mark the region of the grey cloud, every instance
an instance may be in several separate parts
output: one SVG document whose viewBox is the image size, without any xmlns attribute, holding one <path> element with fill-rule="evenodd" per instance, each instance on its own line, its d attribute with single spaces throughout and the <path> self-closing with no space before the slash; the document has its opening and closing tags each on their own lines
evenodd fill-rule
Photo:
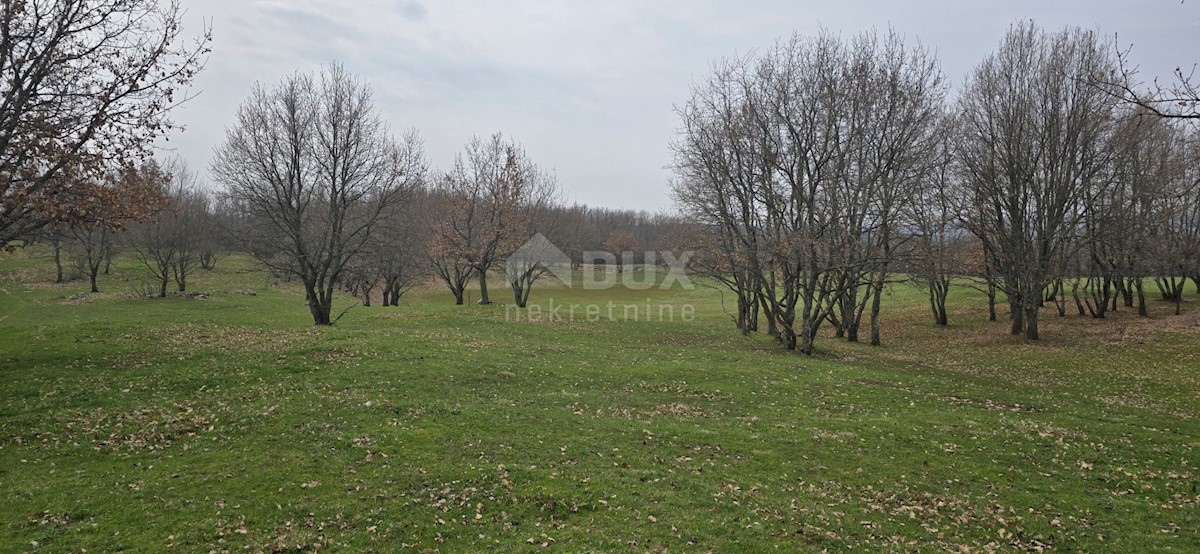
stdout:
<svg viewBox="0 0 1200 554">
<path fill-rule="evenodd" d="M 420 3 L 414 0 L 399 0 L 396 5 L 396 9 L 402 16 L 411 21 L 422 21 L 428 16 L 428 9 Z"/>
<path fill-rule="evenodd" d="M 1011 22 L 1028 17 L 1049 28 L 1080 24 L 1134 44 L 1134 59 L 1147 79 L 1200 61 L 1199 2 L 1166 2 L 1151 10 L 1138 0 L 1110 0 L 1099 4 L 1083 0 L 1014 0 L 1004 3 L 965 3 L 958 0 L 861 0 L 845 3 L 774 0 L 608 0 L 601 2 L 454 0 L 254 0 L 182 0 L 193 16 L 214 18 L 214 55 L 196 83 L 206 92 L 177 115 L 188 131 L 171 142 L 196 166 L 201 168 L 237 108 L 229 100 L 244 98 L 253 79 L 271 83 L 296 70 L 310 71 L 335 58 L 372 85 L 382 114 L 397 128 L 417 127 L 424 137 L 433 164 L 446 165 L 469 135 L 502 131 L 523 142 L 539 163 L 556 169 L 568 197 L 592 204 L 651 209 L 670 207 L 665 167 L 671 164 L 670 142 L 679 123 L 671 107 L 687 100 L 690 84 L 706 77 L 713 61 L 765 47 L 795 31 L 810 35 L 823 27 L 846 36 L 889 26 L 939 52 L 946 75 L 957 83 L 996 45 Z"/>
</svg>

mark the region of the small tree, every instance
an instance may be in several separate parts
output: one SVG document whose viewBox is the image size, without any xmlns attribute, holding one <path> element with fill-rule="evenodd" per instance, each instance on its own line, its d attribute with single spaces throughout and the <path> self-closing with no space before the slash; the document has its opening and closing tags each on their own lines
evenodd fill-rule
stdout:
<svg viewBox="0 0 1200 554">
<path fill-rule="evenodd" d="M 622 272 L 625 259 L 624 253 L 629 253 L 636 254 L 639 250 L 639 245 L 636 239 L 628 232 L 621 230 L 613 230 L 606 238 L 603 245 L 605 250 L 614 255 L 616 260 L 618 272 Z"/>
<path fill-rule="evenodd" d="M 951 197 L 956 189 L 951 182 L 952 147 L 950 129 L 946 129 L 941 145 L 935 152 L 935 162 L 928 168 L 911 209 L 910 219 L 917 237 L 912 243 L 913 280 L 927 289 L 931 311 L 936 325 L 945 326 L 949 324 L 946 303 L 954 275 L 963 269 L 966 243 L 963 230 L 957 224 L 957 215 L 954 201 Z"/>
<path fill-rule="evenodd" d="M 487 274 L 523 243 L 529 214 L 521 210 L 534 192 L 538 170 L 520 146 L 497 132 L 488 139 L 472 138 L 456 158 L 454 166 L 441 180 L 439 188 L 445 211 L 434 227 L 431 254 L 437 273 L 455 296 L 456 304 L 462 304 L 465 285 L 472 274 L 477 276 L 480 287 L 480 304 L 490 304 Z"/>
<path fill-rule="evenodd" d="M 303 282 L 311 315 L 316 325 L 332 325 L 335 320 L 331 314 L 335 288 L 342 280 L 347 266 L 369 241 L 382 218 L 403 203 L 425 180 L 426 170 L 422 144 L 415 131 L 398 140 L 392 136 L 375 109 L 370 88 L 335 63 L 322 70 L 317 78 L 299 73 L 286 78 L 272 90 L 258 85 L 238 111 L 237 120 L 218 149 L 211 167 L 217 181 L 225 186 L 229 199 L 244 212 L 246 248 L 274 271 L 295 275 Z"/>
<path fill-rule="evenodd" d="M 88 276 L 92 293 L 99 292 L 98 283 L 98 276 L 110 254 L 115 242 L 114 231 L 104 225 L 73 225 L 70 229 L 72 241 L 71 258 L 78 271 Z"/>
<path fill-rule="evenodd" d="M 197 187 L 198 176 L 182 161 L 177 159 L 167 165 L 161 173 L 164 179 L 163 194 L 168 199 L 151 220 L 132 226 L 130 240 L 135 256 L 146 268 L 157 284 L 159 297 L 166 297 L 169 283 L 173 280 L 179 292 L 186 292 L 188 275 L 199 266 L 198 246 L 204 230 L 206 202 Z"/>
</svg>

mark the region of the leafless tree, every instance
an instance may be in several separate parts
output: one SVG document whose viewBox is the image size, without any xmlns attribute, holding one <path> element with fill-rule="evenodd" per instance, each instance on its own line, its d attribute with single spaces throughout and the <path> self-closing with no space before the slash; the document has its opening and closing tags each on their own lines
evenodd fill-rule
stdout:
<svg viewBox="0 0 1200 554">
<path fill-rule="evenodd" d="M 86 201 L 95 188 L 77 185 L 102 176 L 109 167 L 141 161 L 157 139 L 175 126 L 167 116 L 202 65 L 210 35 L 205 28 L 193 44 L 180 44 L 182 10 L 178 0 L 5 0 L 0 7 L 0 247 L 54 220 L 68 222 L 77 218 L 76 204 Z M 89 179 L 60 178 L 65 169 Z"/>
<path fill-rule="evenodd" d="M 98 277 L 102 269 L 109 259 L 112 251 L 116 246 L 116 232 L 111 227 L 104 225 L 76 224 L 70 227 L 71 245 L 69 254 L 73 264 L 80 273 L 88 276 L 92 293 L 99 292 L 98 283 Z"/>
<path fill-rule="evenodd" d="M 164 298 L 167 294 L 169 285 L 173 280 L 179 292 L 186 292 L 189 275 L 199 266 L 198 246 L 205 230 L 207 204 L 198 188 L 198 175 L 179 159 L 175 159 L 162 166 L 163 183 L 163 194 L 167 199 L 151 220 L 133 225 L 130 230 L 130 244 L 135 256 L 146 268 L 158 286 L 158 295 Z M 98 257 L 94 262 L 98 270 Z"/>
<path fill-rule="evenodd" d="M 369 240 L 382 216 L 399 204 L 424 181 L 427 172 L 422 143 L 415 132 L 406 133 L 400 140 L 394 138 L 375 110 L 370 87 L 334 63 L 315 76 L 296 74 L 286 78 L 273 90 L 258 85 L 239 110 L 235 125 L 227 130 L 225 142 L 217 149 L 211 170 L 232 202 L 243 210 L 251 232 L 244 238 L 255 243 L 250 248 L 262 262 L 278 272 L 293 274 L 303 282 L 311 315 L 316 325 L 333 325 L 332 307 L 335 288 L 348 264 Z"/>
<path fill-rule="evenodd" d="M 1143 281 L 1161 259 L 1175 258 L 1168 253 L 1155 259 L 1148 255 L 1158 249 L 1156 234 L 1172 233 L 1170 222 L 1179 220 L 1177 197 L 1185 196 L 1184 171 L 1187 163 L 1182 131 L 1168 120 L 1148 117 L 1145 110 L 1140 108 L 1116 113 L 1117 123 L 1109 143 L 1111 159 L 1108 175 L 1097 184 L 1085 190 L 1082 204 L 1081 269 L 1074 278 L 1084 293 L 1083 307 L 1093 317 L 1102 318 L 1123 299 L 1125 307 L 1137 307 L 1139 315 L 1148 316 Z"/>
<path fill-rule="evenodd" d="M 1149 212 L 1150 216 L 1146 224 L 1148 240 L 1143 245 L 1146 274 L 1151 275 L 1162 299 L 1173 304 L 1177 315 L 1181 313 L 1184 293 L 1188 277 L 1195 279 L 1200 273 L 1200 170 L 1194 162 L 1200 151 L 1195 135 L 1185 142 L 1180 132 L 1164 136 L 1170 143 L 1156 147 L 1151 143 L 1147 148 L 1155 149 L 1167 147 L 1158 153 L 1163 157 L 1149 162 L 1160 168 L 1160 172 L 1151 173 L 1158 181 L 1161 191 Z"/>
<path fill-rule="evenodd" d="M 570 259 L 560 249 L 559 244 L 568 244 L 571 236 L 567 229 L 569 222 L 565 211 L 560 209 L 560 194 L 554 174 L 533 167 L 528 191 L 523 196 L 519 208 L 524 214 L 520 219 L 526 227 L 518 234 L 528 238 L 519 250 L 509 255 L 505 264 L 506 277 L 513 292 L 515 306 L 522 308 L 526 307 L 534 285 L 541 277 L 552 270 L 555 264 L 570 264 Z"/>
<path fill-rule="evenodd" d="M 1039 339 L 1038 318 L 1044 291 L 1058 275 L 1055 269 L 1073 242 L 1081 212 L 1078 208 L 1082 196 L 1102 179 L 1107 161 L 1105 146 L 1112 128 L 1113 96 L 1088 83 L 1086 76 L 1116 72 L 1117 63 L 1106 44 L 1093 33 L 1073 28 L 1050 34 L 1028 21 L 1012 26 L 996 52 L 988 56 L 969 77 L 958 103 L 963 132 L 959 154 L 971 209 L 969 228 L 982 240 L 996 270 L 1002 275 L 1010 305 L 1013 334 L 1023 333 L 1028 340 Z"/>
<path fill-rule="evenodd" d="M 911 276 L 916 283 L 926 288 L 935 325 L 947 326 L 949 322 L 946 304 L 953 279 L 966 273 L 966 252 L 972 245 L 966 240 L 965 231 L 958 223 L 957 204 L 954 197 L 959 188 L 954 180 L 953 161 L 953 130 L 948 125 L 943 128 L 939 147 L 931 152 L 930 163 L 913 200 L 907 208 L 911 211 L 905 218 L 914 237 L 911 243 L 911 254 L 906 258 L 912 270 Z"/>
<path fill-rule="evenodd" d="M 382 307 L 398 306 L 401 297 L 429 275 L 427 252 L 431 233 L 422 216 L 423 211 L 430 209 L 427 195 L 419 190 L 410 200 L 382 217 L 376 231 L 348 266 L 348 284 L 351 291 L 361 296 L 364 306 L 369 306 L 377 287 L 380 293 Z"/>
<path fill-rule="evenodd" d="M 55 283 L 63 283 L 67 281 L 68 274 L 66 272 L 68 265 L 67 251 L 69 247 L 69 226 L 64 223 L 52 222 L 38 229 L 30 238 L 34 241 L 46 244 L 50 249 L 50 255 L 55 267 Z"/>
<path fill-rule="evenodd" d="M 922 48 L 906 46 L 897 34 L 866 33 L 848 42 L 828 32 L 814 38 L 795 36 L 763 53 L 717 64 L 709 80 L 694 87 L 691 100 L 679 111 L 684 126 L 676 146 L 676 200 L 697 223 L 712 231 L 710 243 L 727 249 L 722 255 L 704 257 L 712 268 L 729 267 L 723 280 L 738 292 L 739 326 L 746 330 L 756 309 L 767 317 L 769 329 L 788 348 L 811 354 L 820 325 L 828 320 L 853 335 L 864 310 L 871 309 L 872 342 L 879 343 L 879 299 L 901 241 L 899 223 L 927 164 L 945 88 L 935 59 Z"/>
<path fill-rule="evenodd" d="M 445 205 L 444 211 L 435 225 L 431 253 L 437 273 L 454 294 L 457 304 L 462 304 L 466 282 L 474 274 L 480 285 L 480 304 L 491 304 L 486 275 L 530 237 L 522 235 L 527 228 L 528 214 L 521 209 L 536 189 L 539 170 L 520 146 L 497 133 L 486 139 L 473 137 L 456 158 L 453 168 L 440 179 L 440 192 Z"/>
</svg>

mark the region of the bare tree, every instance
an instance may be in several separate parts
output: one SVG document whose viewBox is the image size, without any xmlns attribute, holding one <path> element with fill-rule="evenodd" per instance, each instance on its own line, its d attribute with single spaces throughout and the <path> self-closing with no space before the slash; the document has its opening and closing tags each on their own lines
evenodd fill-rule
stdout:
<svg viewBox="0 0 1200 554">
<path fill-rule="evenodd" d="M 88 179 L 60 178 L 65 169 L 89 178 L 100 178 L 109 167 L 143 160 L 156 140 L 174 127 L 168 112 L 182 100 L 179 96 L 200 69 L 208 49 L 209 31 L 204 29 L 193 45 L 180 45 L 182 11 L 178 0 L 5 0 L 0 8 L 0 247 L 54 220 L 69 222 L 79 216 L 74 206 L 97 189 L 79 185 Z"/>
<path fill-rule="evenodd" d="M 718 64 L 709 80 L 694 88 L 692 99 L 679 111 L 684 127 L 676 147 L 676 198 L 697 224 L 713 230 L 710 243 L 728 250 L 721 255 L 707 257 L 713 268 L 729 267 L 725 279 L 739 295 L 739 327 L 749 328 L 755 311 L 761 310 L 768 320 L 768 330 L 787 347 L 810 355 L 820 326 L 828 319 L 853 338 L 864 311 L 870 308 L 873 343 L 879 343 L 879 299 L 902 240 L 899 226 L 929 156 L 944 90 L 935 58 L 920 47 L 907 47 L 897 34 L 865 33 L 848 42 L 830 33 L 809 39 L 795 36 L 762 54 Z"/>
<path fill-rule="evenodd" d="M 68 242 L 69 236 L 69 226 L 64 223 L 50 223 L 37 230 L 30 238 L 35 241 L 44 243 L 50 247 L 50 256 L 55 266 L 55 283 L 63 283 L 68 280 L 66 270 L 68 266 L 67 250 L 69 246 Z"/>
<path fill-rule="evenodd" d="M 331 315 L 335 288 L 348 264 L 369 240 L 381 218 L 423 182 L 427 171 L 422 144 L 415 132 L 408 132 L 397 142 L 375 110 L 370 88 L 336 63 L 324 68 L 317 77 L 298 73 L 286 78 L 272 90 L 259 85 L 239 110 L 235 125 L 227 130 L 225 142 L 218 148 L 211 169 L 233 203 L 243 209 L 252 233 L 246 237 L 258 259 L 276 271 L 295 275 L 303 282 L 311 315 L 316 325 L 332 325 L 335 320 Z"/>
<path fill-rule="evenodd" d="M 75 224 L 70 227 L 71 242 L 70 255 L 73 264 L 80 273 L 87 276 L 93 293 L 99 292 L 98 283 L 98 277 L 103 266 L 109 258 L 111 252 L 115 247 L 115 231 L 107 225 Z"/>
<path fill-rule="evenodd" d="M 958 216 L 953 196 L 957 190 L 953 168 L 953 130 L 948 127 L 943 130 L 940 145 L 931 155 L 931 163 L 923 177 L 923 183 L 909 207 L 910 213 L 907 218 L 912 227 L 911 232 L 915 235 L 908 260 L 913 269 L 912 277 L 915 282 L 927 289 L 931 311 L 936 325 L 945 326 L 949 324 L 946 302 L 954 277 L 963 273 L 966 265 L 966 252 L 969 246 L 964 236 L 965 232 L 958 224 Z"/>
<path fill-rule="evenodd" d="M 348 289 L 362 297 L 364 306 L 370 306 L 376 288 L 380 293 L 382 307 L 398 306 L 401 297 L 429 275 L 427 254 L 430 231 L 420 214 L 431 207 L 425 194 L 415 194 L 411 201 L 397 207 L 381 218 L 377 229 L 348 266 Z"/>
<path fill-rule="evenodd" d="M 530 180 L 529 189 L 522 199 L 519 208 L 525 214 L 519 219 L 525 223 L 525 229 L 520 231 L 520 236 L 528 237 L 526 243 L 516 252 L 508 256 L 505 265 L 506 276 L 513 293 L 516 307 L 525 308 L 534 284 L 544 275 L 552 270 L 555 264 L 570 264 L 570 260 L 557 244 L 568 244 L 571 235 L 567 230 L 568 221 L 565 211 L 559 209 L 559 193 L 554 175 L 532 166 L 532 173 L 526 177 Z"/>
<path fill-rule="evenodd" d="M 485 140 L 474 136 L 456 158 L 453 168 L 441 179 L 440 186 L 446 209 L 435 225 L 431 252 L 438 274 L 455 295 L 456 303 L 461 304 L 466 283 L 472 274 L 476 276 L 480 285 L 480 304 L 490 304 L 487 274 L 530 237 L 522 236 L 526 228 L 528 214 L 521 209 L 534 191 L 538 169 L 520 146 L 497 133 Z"/>
<path fill-rule="evenodd" d="M 443 190 L 434 190 L 428 200 L 430 209 L 424 212 L 428 227 L 435 230 L 432 238 L 428 244 L 428 257 L 434 272 L 450 290 L 454 297 L 456 305 L 463 305 L 465 301 L 465 290 L 471 278 L 475 273 L 474 262 L 459 245 L 466 243 L 465 237 L 454 235 L 454 228 L 443 215 L 453 206 L 461 206 L 461 200 L 454 199 L 445 191 L 443 186 Z M 464 224 L 462 228 L 467 231 L 470 227 Z"/>
<path fill-rule="evenodd" d="M 166 297 L 169 283 L 173 280 L 179 292 L 186 292 L 188 276 L 199 266 L 198 246 L 203 235 L 207 204 L 198 188 L 198 175 L 180 159 L 174 159 L 158 169 L 151 167 L 147 171 L 161 175 L 163 194 L 167 200 L 150 221 L 133 225 L 130 231 L 130 242 L 135 256 L 146 268 L 158 286 L 158 297 Z M 98 257 L 90 262 L 98 269 Z"/>
<path fill-rule="evenodd" d="M 1184 171 L 1187 164 L 1182 132 L 1168 120 L 1151 117 L 1141 108 L 1118 114 L 1119 118 L 1110 140 L 1111 162 L 1107 177 L 1097 185 L 1085 190 L 1081 208 L 1083 212 L 1081 258 L 1075 279 L 1084 293 L 1083 307 L 1092 317 L 1103 318 L 1108 310 L 1116 310 L 1121 299 L 1126 307 L 1137 307 L 1139 315 L 1148 316 L 1143 280 L 1162 260 L 1176 258 L 1170 252 L 1164 252 L 1153 258 L 1149 256 L 1164 243 L 1154 236 L 1173 234 L 1171 222 L 1180 222 L 1178 198 L 1185 197 Z"/>
<path fill-rule="evenodd" d="M 1194 162 L 1200 148 L 1193 135 L 1187 143 L 1182 142 L 1182 133 L 1175 133 L 1165 152 L 1159 152 L 1163 156 L 1151 162 L 1162 167 L 1163 173 L 1156 173 L 1161 191 L 1150 211 L 1147 234 L 1149 240 L 1144 243 L 1146 273 L 1152 275 L 1162 300 L 1173 303 L 1176 315 L 1181 314 L 1184 293 L 1188 277 L 1195 279 L 1200 272 L 1200 171 Z"/>
<path fill-rule="evenodd" d="M 1055 268 L 1072 243 L 1081 212 L 1077 207 L 1085 191 L 1097 185 L 1107 164 L 1105 146 L 1112 124 L 1113 97 L 1086 82 L 1086 76 L 1115 72 L 1117 62 L 1095 34 L 1074 28 L 1050 34 L 1027 22 L 1012 26 L 995 53 L 986 58 L 971 75 L 958 102 L 963 132 L 960 153 L 970 208 L 969 228 L 982 240 L 996 270 L 1002 274 L 1010 304 L 1013 334 L 1023 333 L 1028 340 L 1039 339 L 1038 314 L 1046 287 L 1058 277 Z"/>
</svg>

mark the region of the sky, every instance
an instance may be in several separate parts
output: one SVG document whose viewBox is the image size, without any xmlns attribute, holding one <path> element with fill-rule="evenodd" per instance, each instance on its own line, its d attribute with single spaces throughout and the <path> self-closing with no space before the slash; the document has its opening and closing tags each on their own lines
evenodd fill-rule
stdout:
<svg viewBox="0 0 1200 554">
<path fill-rule="evenodd" d="M 372 85 L 377 108 L 396 134 L 411 127 L 421 134 L 432 169 L 447 168 L 470 137 L 501 132 L 520 143 L 538 165 L 554 171 L 567 201 L 605 207 L 670 212 L 671 142 L 679 125 L 675 107 L 687 101 L 691 85 L 706 78 L 713 62 L 764 48 L 795 32 L 811 36 L 825 29 L 849 38 L 863 31 L 892 29 L 938 53 L 947 79 L 955 89 L 982 58 L 994 50 L 1011 23 L 1028 18 L 1051 30 L 1070 25 L 1095 30 L 1129 48 L 1145 80 L 1200 62 L 1200 0 L 1084 1 L 849 0 L 820 2 L 775 0 L 593 0 L 182 0 L 186 11 L 184 33 L 194 35 L 206 24 L 213 30 L 212 53 L 190 92 L 196 94 L 173 115 L 184 128 L 162 145 L 167 155 L 178 155 L 206 176 L 212 155 L 256 81 L 270 88 L 291 72 L 314 72 L 334 60 Z"/>
</svg>

